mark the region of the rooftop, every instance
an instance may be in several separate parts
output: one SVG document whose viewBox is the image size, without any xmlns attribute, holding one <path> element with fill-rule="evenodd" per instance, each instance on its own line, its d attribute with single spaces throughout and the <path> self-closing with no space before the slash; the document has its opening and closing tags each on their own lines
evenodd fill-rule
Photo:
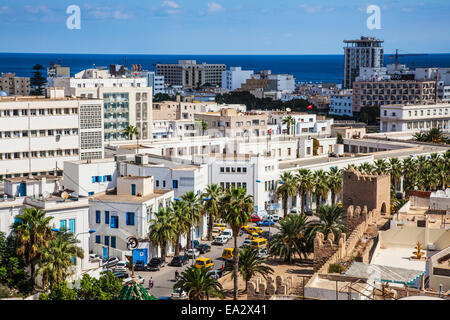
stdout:
<svg viewBox="0 0 450 320">
<path fill-rule="evenodd" d="M 137 203 L 143 203 L 149 200 L 163 196 L 169 193 L 174 191 L 171 190 L 154 190 L 154 192 L 148 195 L 141 197 L 134 196 L 130 195 L 117 195 L 116 192 L 109 192 L 107 193 L 103 192 L 90 197 L 94 201 L 116 202 Z"/>
</svg>

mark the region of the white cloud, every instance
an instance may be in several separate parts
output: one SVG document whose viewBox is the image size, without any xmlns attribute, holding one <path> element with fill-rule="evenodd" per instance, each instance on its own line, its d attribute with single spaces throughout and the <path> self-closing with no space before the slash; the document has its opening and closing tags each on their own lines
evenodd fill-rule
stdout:
<svg viewBox="0 0 450 320">
<path fill-rule="evenodd" d="M 414 10 L 411 8 L 405 7 L 400 10 L 403 12 L 411 12 Z"/>
<path fill-rule="evenodd" d="M 177 14 L 181 12 L 181 7 L 175 2 L 167 0 L 164 0 L 161 5 L 155 10 L 155 14 L 158 16 L 162 16 L 173 15 Z"/>
<path fill-rule="evenodd" d="M 35 6 L 28 5 L 24 6 L 25 11 L 32 14 L 43 13 L 47 14 L 51 13 L 51 10 L 47 7 L 42 5 L 38 6 Z"/>
<path fill-rule="evenodd" d="M 207 4 L 208 8 L 208 12 L 211 13 L 215 13 L 221 11 L 225 10 L 224 9 L 221 5 L 215 2 L 211 2 Z"/>
<path fill-rule="evenodd" d="M 162 5 L 160 6 L 165 7 L 170 7 L 175 9 L 179 9 L 181 7 L 176 3 L 172 1 L 166 0 L 162 3 Z"/>
<path fill-rule="evenodd" d="M 309 13 L 314 13 L 318 12 L 323 8 L 319 5 L 315 6 L 310 6 L 306 4 L 301 4 L 299 7 L 305 11 Z"/>
<path fill-rule="evenodd" d="M 114 13 L 114 18 L 117 20 L 126 20 L 134 18 L 134 14 L 132 13 L 128 13 L 122 12 L 118 10 L 117 9 Z"/>
</svg>

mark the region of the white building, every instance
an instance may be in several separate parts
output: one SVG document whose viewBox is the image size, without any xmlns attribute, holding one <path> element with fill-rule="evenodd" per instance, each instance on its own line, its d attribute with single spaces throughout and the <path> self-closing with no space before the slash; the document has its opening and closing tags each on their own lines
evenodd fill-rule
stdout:
<svg viewBox="0 0 450 320">
<path fill-rule="evenodd" d="M 222 71 L 222 88 L 224 88 L 230 90 L 235 90 L 241 87 L 242 84 L 246 82 L 247 79 L 250 79 L 254 72 L 253 70 L 244 70 L 243 71 L 241 67 L 230 67 L 230 70 Z"/>
<path fill-rule="evenodd" d="M 167 91 L 165 87 L 164 80 L 164 76 L 161 75 L 157 75 L 155 72 L 151 71 L 143 71 L 142 70 L 141 75 L 147 79 L 147 85 L 148 87 L 152 87 L 153 96 L 159 93 L 163 94 L 167 94 Z"/>
<path fill-rule="evenodd" d="M 267 76 L 270 81 L 270 90 L 278 91 L 280 92 L 287 93 L 291 93 L 295 91 L 295 79 L 293 75 L 287 74 L 270 74 Z M 272 84 L 273 82 L 273 86 L 272 88 Z"/>
<path fill-rule="evenodd" d="M 329 114 L 336 115 L 340 115 L 353 116 L 352 105 L 352 90 L 350 89 L 348 90 L 344 90 L 340 93 L 331 95 L 330 97 Z"/>
<path fill-rule="evenodd" d="M 275 126 L 275 130 L 273 132 L 274 135 L 284 135 L 288 133 L 288 128 L 287 124 L 283 124 L 283 120 L 288 116 L 290 116 L 295 119 L 295 125 L 291 125 L 291 135 L 294 134 L 293 128 L 295 128 L 295 134 L 297 135 L 316 133 L 318 134 L 327 135 L 331 134 L 331 126 L 333 122 L 333 119 L 318 120 L 316 114 L 302 113 L 285 112 L 277 111 L 261 111 L 268 114 L 269 118 L 268 125 Z"/>
<path fill-rule="evenodd" d="M 450 131 L 450 104 L 446 103 L 439 103 L 441 104 L 418 105 L 385 105 L 380 107 L 380 131 L 385 132 L 397 131 L 400 132 L 411 132 L 428 131 L 432 128 L 439 128 L 446 132 Z"/>
<path fill-rule="evenodd" d="M 80 98 L 65 98 L 62 89 L 54 88 L 47 88 L 47 97 L 0 97 L 0 178 L 7 177 L 16 177 L 30 174 L 34 175 L 59 174 L 62 169 L 64 161 L 84 159 L 95 159 L 104 157 L 103 142 L 103 101 L 98 99 Z"/>
</svg>

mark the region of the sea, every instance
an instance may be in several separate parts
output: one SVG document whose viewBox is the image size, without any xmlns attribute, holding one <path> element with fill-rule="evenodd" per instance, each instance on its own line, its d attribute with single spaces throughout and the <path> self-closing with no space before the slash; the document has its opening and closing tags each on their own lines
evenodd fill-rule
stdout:
<svg viewBox="0 0 450 320">
<path fill-rule="evenodd" d="M 125 65 L 130 68 L 132 64 L 139 64 L 146 70 L 155 70 L 157 63 L 176 63 L 180 60 L 195 60 L 199 63 L 220 63 L 225 64 L 227 68 L 240 66 L 245 70 L 270 70 L 274 73 L 286 73 L 293 74 L 297 82 L 318 83 L 342 83 L 344 66 L 344 55 L 338 55 L 152 55 L 130 54 L 70 54 L 48 53 L 0 53 L 0 72 L 14 72 L 18 76 L 31 77 L 33 72 L 32 67 L 36 64 L 40 64 L 46 68 L 51 62 L 70 67 L 72 75 L 86 68 L 99 67 L 107 67 L 111 64 Z M 450 53 L 444 54 L 428 54 L 424 55 L 399 57 L 399 63 L 405 64 L 409 67 L 450 67 Z M 385 54 L 384 59 L 385 64 L 395 63 L 393 58 Z"/>
</svg>

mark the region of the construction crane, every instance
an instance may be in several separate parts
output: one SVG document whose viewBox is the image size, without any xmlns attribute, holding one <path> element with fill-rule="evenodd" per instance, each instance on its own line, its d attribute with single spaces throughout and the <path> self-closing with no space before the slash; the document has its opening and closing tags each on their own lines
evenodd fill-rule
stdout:
<svg viewBox="0 0 450 320">
<path fill-rule="evenodd" d="M 397 70 L 398 66 L 398 57 L 413 56 L 424 56 L 428 54 L 398 54 L 398 49 L 396 49 L 396 51 L 395 55 L 389 55 L 388 58 L 390 59 L 395 57 L 395 70 Z"/>
</svg>

